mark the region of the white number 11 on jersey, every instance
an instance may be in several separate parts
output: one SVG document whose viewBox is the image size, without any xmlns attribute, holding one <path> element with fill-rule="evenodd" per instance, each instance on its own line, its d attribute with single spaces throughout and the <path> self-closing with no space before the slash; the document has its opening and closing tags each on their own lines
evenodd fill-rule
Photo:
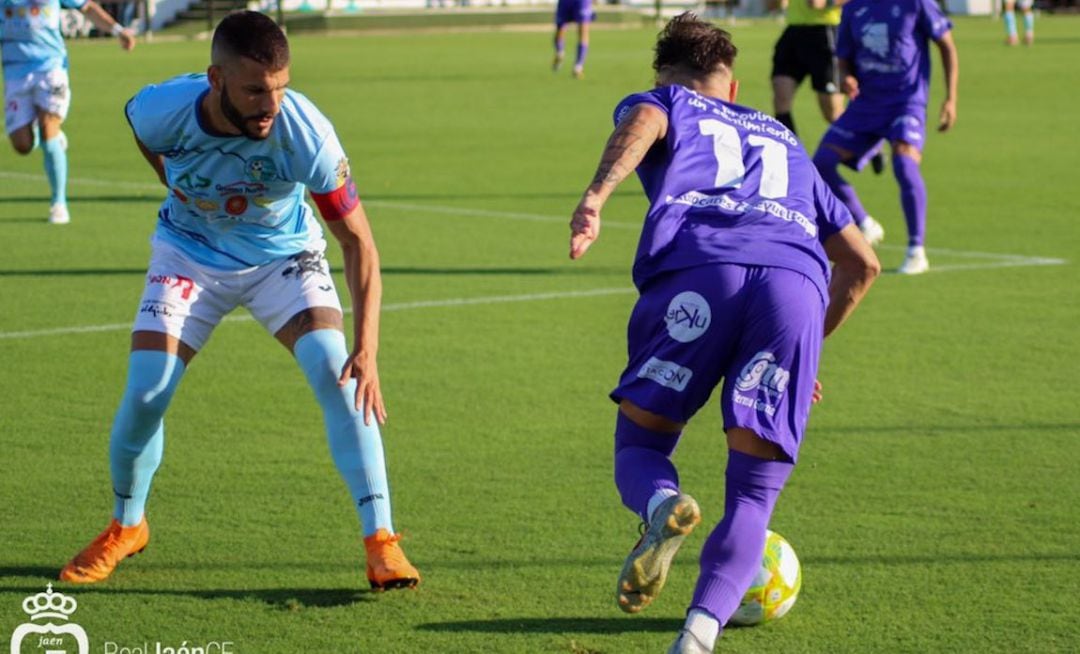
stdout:
<svg viewBox="0 0 1080 654">
<path fill-rule="evenodd" d="M 713 138 L 713 150 L 717 163 L 715 187 L 741 187 L 745 176 L 745 166 L 742 155 L 742 140 L 736 128 L 729 124 L 715 119 L 704 119 L 699 121 L 700 134 Z M 789 179 L 787 160 L 787 146 L 780 141 L 757 135 L 749 135 L 747 141 L 750 146 L 763 148 L 761 157 L 763 169 L 760 182 L 759 193 L 762 197 L 772 199 L 786 197 L 788 191 Z"/>
</svg>

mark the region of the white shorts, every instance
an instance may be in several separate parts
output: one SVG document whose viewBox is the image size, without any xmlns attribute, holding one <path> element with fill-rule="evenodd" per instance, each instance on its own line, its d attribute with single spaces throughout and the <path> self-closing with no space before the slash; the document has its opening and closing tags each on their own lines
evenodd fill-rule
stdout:
<svg viewBox="0 0 1080 654">
<path fill-rule="evenodd" d="M 242 305 L 272 334 L 276 334 L 294 315 L 308 308 L 325 307 L 342 310 L 323 250 L 314 249 L 262 266 L 236 271 L 222 270 L 197 264 L 173 246 L 155 239 L 144 289 L 132 330 L 162 332 L 175 337 L 198 352 L 204 346 L 213 330 L 230 311 Z"/>
<path fill-rule="evenodd" d="M 58 116 L 65 120 L 70 107 L 71 95 L 68 73 L 64 68 L 32 73 L 22 77 L 4 79 L 5 128 L 8 134 L 34 121 L 39 109 Z"/>
</svg>

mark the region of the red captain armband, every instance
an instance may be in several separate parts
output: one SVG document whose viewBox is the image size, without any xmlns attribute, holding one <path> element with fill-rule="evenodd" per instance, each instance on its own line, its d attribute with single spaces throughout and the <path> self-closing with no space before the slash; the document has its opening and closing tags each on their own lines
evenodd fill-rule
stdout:
<svg viewBox="0 0 1080 654">
<path fill-rule="evenodd" d="M 358 191 L 352 177 L 348 176 L 340 187 L 333 191 L 322 194 L 312 193 L 311 195 L 323 219 L 328 222 L 342 220 L 359 205 Z"/>
</svg>

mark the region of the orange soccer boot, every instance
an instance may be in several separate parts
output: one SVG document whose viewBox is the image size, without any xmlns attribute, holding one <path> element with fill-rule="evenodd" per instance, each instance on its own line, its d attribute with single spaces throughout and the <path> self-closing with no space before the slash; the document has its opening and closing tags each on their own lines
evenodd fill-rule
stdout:
<svg viewBox="0 0 1080 654">
<path fill-rule="evenodd" d="M 420 573 L 408 560 L 398 543 L 402 537 L 398 534 L 390 534 L 386 529 L 378 529 L 374 534 L 364 539 L 367 560 L 366 573 L 372 588 L 378 590 L 415 587 L 420 582 Z"/>
<path fill-rule="evenodd" d="M 59 580 L 75 583 L 94 583 L 107 579 L 122 560 L 144 551 L 149 539 L 149 526 L 144 516 L 142 520 L 137 526 L 126 527 L 114 518 L 105 530 L 67 564 L 60 573 Z"/>
</svg>

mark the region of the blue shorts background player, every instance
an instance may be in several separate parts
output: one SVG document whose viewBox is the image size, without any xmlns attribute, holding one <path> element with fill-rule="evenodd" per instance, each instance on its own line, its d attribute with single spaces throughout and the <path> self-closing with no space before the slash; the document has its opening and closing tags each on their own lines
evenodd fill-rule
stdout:
<svg viewBox="0 0 1080 654">
<path fill-rule="evenodd" d="M 163 416 L 189 364 L 225 315 L 241 304 L 294 355 L 322 409 L 332 457 L 353 498 L 362 523 L 369 583 L 377 589 L 416 586 L 420 575 L 403 554 L 391 522 L 390 498 L 379 426 L 386 417 L 377 368 L 381 282 L 378 253 L 343 150 L 330 122 L 303 96 L 286 88 L 289 82 L 289 47 L 283 32 L 264 14 L 244 11 L 228 15 L 215 29 L 209 73 L 179 77 L 144 89 L 128 102 L 125 112 L 143 154 L 169 192 L 159 211 L 146 283 L 133 326 L 127 385 L 113 424 L 109 449 L 115 506 L 110 526 L 62 570 L 61 580 L 83 583 L 105 580 L 122 559 L 145 548 L 150 536 L 144 509 L 151 482 L 161 460 L 164 437 Z M 347 350 L 342 311 L 326 261 L 323 231 L 303 197 L 308 189 L 327 227 L 343 249 L 345 274 L 354 308 L 353 351 Z"/>
<path fill-rule="evenodd" d="M 649 525 L 627 558 L 617 581 L 616 600 L 624 611 L 635 613 L 649 605 L 663 586 L 678 545 L 702 518 L 695 499 L 684 492 L 671 457 L 685 425 L 718 386 L 728 450 L 723 518 L 707 539 L 700 558 L 701 571 L 684 627 L 670 652 L 711 652 L 721 627 L 735 611 L 759 567 L 773 506 L 796 462 L 811 404 L 820 396 L 816 378 L 821 342 L 852 313 L 879 271 L 878 261 L 848 212 L 830 192 L 794 135 L 777 120 L 734 103 L 737 87 L 731 73 L 736 51 L 727 32 L 685 13 L 669 22 L 656 44 L 657 88 L 625 98 L 615 109 L 615 126 L 596 174 L 571 218 L 570 257 L 581 258 L 599 235 L 601 209 L 619 183 L 636 169 L 650 203 L 632 270 L 640 296 L 628 323 L 628 364 L 610 397 L 619 404 L 615 430 L 615 481 L 624 504 Z"/>
<path fill-rule="evenodd" d="M 552 67 L 554 72 L 559 70 L 565 58 L 565 38 L 566 28 L 569 23 L 576 23 L 578 27 L 578 43 L 575 61 L 572 71 L 574 77 L 580 79 L 584 77 L 584 64 L 588 52 L 590 24 L 595 18 L 591 0 L 558 0 L 555 18 L 556 29 L 554 37 L 555 54 Z"/>
<path fill-rule="evenodd" d="M 951 25 L 934 0 L 851 0 L 845 6 L 838 31 L 837 52 L 844 90 L 852 99 L 847 109 L 828 129 L 814 157 L 814 161 L 827 183 L 860 223 L 868 216 L 854 189 L 838 172 L 838 165 L 843 163 L 857 169 L 861 167 L 883 138 L 891 143 L 893 168 L 900 190 L 900 199 L 908 230 L 908 251 L 897 272 L 905 274 L 921 274 L 930 268 L 924 248 L 928 197 L 920 166 L 924 141 L 931 66 L 927 42 L 934 41 L 940 50 L 946 82 L 946 96 L 940 111 L 938 129 L 946 132 L 955 122 L 957 113 L 958 55 L 951 34 Z"/>
<path fill-rule="evenodd" d="M 30 154 L 40 143 L 44 156 L 44 166 L 51 189 L 50 224 L 67 224 L 70 220 L 66 195 L 67 170 L 67 140 L 61 128 L 69 110 L 71 98 L 66 48 L 60 31 L 61 9 L 82 10 L 99 30 L 116 35 L 125 51 L 135 47 L 135 33 L 117 23 L 93 0 L 0 0 L 0 57 L 2 61 L 4 84 L 5 128 L 14 149 L 19 154 Z"/>
</svg>

